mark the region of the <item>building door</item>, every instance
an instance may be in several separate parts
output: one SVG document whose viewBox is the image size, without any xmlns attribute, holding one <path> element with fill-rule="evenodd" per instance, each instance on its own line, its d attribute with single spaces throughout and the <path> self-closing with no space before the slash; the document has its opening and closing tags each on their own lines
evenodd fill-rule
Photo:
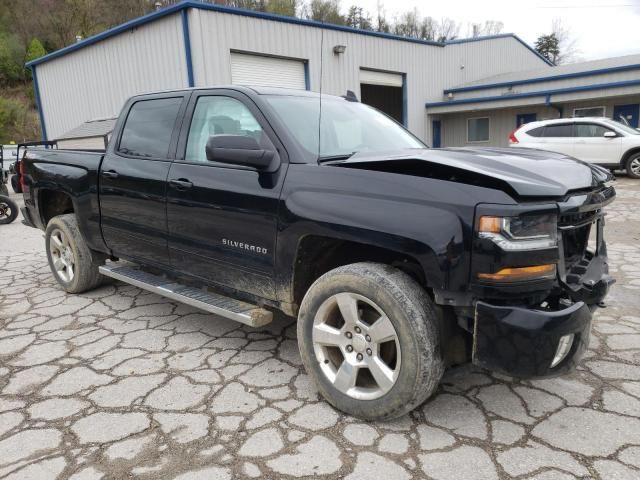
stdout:
<svg viewBox="0 0 640 480">
<path fill-rule="evenodd" d="M 614 106 L 613 119 L 620 122 L 625 123 L 634 128 L 638 128 L 639 124 L 639 115 L 640 105 L 636 104 L 630 104 L 626 105 L 618 105 Z"/>
<path fill-rule="evenodd" d="M 525 124 L 530 123 L 536 121 L 537 117 L 537 113 L 526 113 L 522 114 L 517 114 L 516 117 L 516 127 L 518 128 Z"/>
<path fill-rule="evenodd" d="M 432 123 L 432 147 L 435 148 L 441 148 L 441 120 L 433 120 Z"/>
<path fill-rule="evenodd" d="M 306 67 L 305 62 L 301 60 L 246 54 L 233 52 L 230 54 L 232 83 L 239 85 L 280 87 L 287 88 L 299 89 L 303 90 L 307 88 Z"/>
<path fill-rule="evenodd" d="M 361 99 L 362 103 L 369 105 L 383 112 L 400 123 L 406 125 L 406 115 L 404 101 L 405 95 L 404 78 L 402 74 L 377 71 L 365 69 L 360 69 L 360 85 Z"/>
</svg>

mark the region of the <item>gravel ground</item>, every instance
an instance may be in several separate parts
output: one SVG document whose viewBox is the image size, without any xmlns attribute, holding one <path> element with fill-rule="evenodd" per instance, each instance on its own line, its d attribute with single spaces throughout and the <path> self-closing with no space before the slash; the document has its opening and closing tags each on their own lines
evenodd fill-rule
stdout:
<svg viewBox="0 0 640 480">
<path fill-rule="evenodd" d="M 311 476 L 356 479 L 471 479 L 534 478 L 538 480 L 586 478 L 640 479 L 640 182 L 621 177 L 618 182 L 618 200 L 609 210 L 607 235 L 613 272 L 617 279 L 606 308 L 597 313 L 590 349 L 576 373 L 554 380 L 518 381 L 467 366 L 447 373 L 434 397 L 410 415 L 390 423 L 365 423 L 340 413 L 320 399 L 300 364 L 293 321 L 282 317 L 266 328 L 251 329 L 122 284 L 113 284 L 82 295 L 66 295 L 57 287 L 46 263 L 42 233 L 16 222 L 0 229 L 0 478 L 177 478 L 181 479 L 280 478 Z"/>
</svg>

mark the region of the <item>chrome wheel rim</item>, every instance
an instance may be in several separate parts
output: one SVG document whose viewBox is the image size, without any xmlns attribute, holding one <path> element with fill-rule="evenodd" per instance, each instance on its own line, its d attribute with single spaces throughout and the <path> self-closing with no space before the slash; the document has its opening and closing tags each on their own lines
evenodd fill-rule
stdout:
<svg viewBox="0 0 640 480">
<path fill-rule="evenodd" d="M 49 247 L 51 254 L 53 268 L 60 279 L 67 283 L 73 280 L 75 273 L 75 268 L 76 262 L 73 250 L 66 235 L 60 229 L 55 229 L 51 234 L 49 240 Z"/>
<path fill-rule="evenodd" d="M 391 390 L 397 380 L 401 365 L 401 352 L 397 332 L 387 315 L 372 301 L 361 295 L 345 292 L 331 296 L 322 303 L 314 319 L 312 333 L 312 341 L 316 358 L 325 377 L 338 391 L 352 398 L 362 400 L 371 400 L 381 397 Z"/>
<path fill-rule="evenodd" d="M 4 219 L 9 218 L 12 213 L 12 211 L 11 207 L 8 203 L 4 202 L 0 202 L 0 219 Z"/>
<path fill-rule="evenodd" d="M 636 158 L 632 160 L 630 164 L 630 168 L 633 174 L 637 176 L 640 176 L 640 158 Z"/>
</svg>

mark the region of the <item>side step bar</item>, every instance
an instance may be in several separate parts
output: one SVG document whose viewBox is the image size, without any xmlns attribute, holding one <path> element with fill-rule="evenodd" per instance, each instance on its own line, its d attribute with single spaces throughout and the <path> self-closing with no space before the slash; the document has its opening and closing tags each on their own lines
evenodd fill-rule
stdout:
<svg viewBox="0 0 640 480">
<path fill-rule="evenodd" d="M 261 307 L 230 298 L 222 295 L 201 290 L 170 281 L 162 277 L 148 273 L 129 265 L 124 266 L 113 263 L 99 267 L 99 272 L 104 275 L 171 299 L 238 322 L 254 327 L 264 326 L 272 321 L 272 312 Z"/>
</svg>

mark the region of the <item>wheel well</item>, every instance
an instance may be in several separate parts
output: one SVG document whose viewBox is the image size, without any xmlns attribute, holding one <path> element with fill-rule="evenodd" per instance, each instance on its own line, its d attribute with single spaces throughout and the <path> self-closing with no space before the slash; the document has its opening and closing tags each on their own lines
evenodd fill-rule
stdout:
<svg viewBox="0 0 640 480">
<path fill-rule="evenodd" d="M 44 190 L 39 193 L 40 210 L 45 227 L 52 218 L 59 215 L 74 212 L 73 204 L 70 196 L 62 192 L 51 190 Z"/>
<path fill-rule="evenodd" d="M 414 258 L 396 251 L 362 243 L 312 235 L 304 238 L 300 243 L 298 247 L 294 272 L 294 302 L 299 306 L 306 292 L 314 281 L 325 273 L 340 266 L 364 261 L 377 262 L 391 265 L 407 273 L 419 283 L 426 286 L 426 278 L 423 268 Z"/>
<path fill-rule="evenodd" d="M 630 157 L 635 154 L 640 153 L 640 147 L 636 147 L 627 151 L 623 156 L 620 164 L 622 169 L 626 168 L 626 163 L 629 158 Z"/>
</svg>

